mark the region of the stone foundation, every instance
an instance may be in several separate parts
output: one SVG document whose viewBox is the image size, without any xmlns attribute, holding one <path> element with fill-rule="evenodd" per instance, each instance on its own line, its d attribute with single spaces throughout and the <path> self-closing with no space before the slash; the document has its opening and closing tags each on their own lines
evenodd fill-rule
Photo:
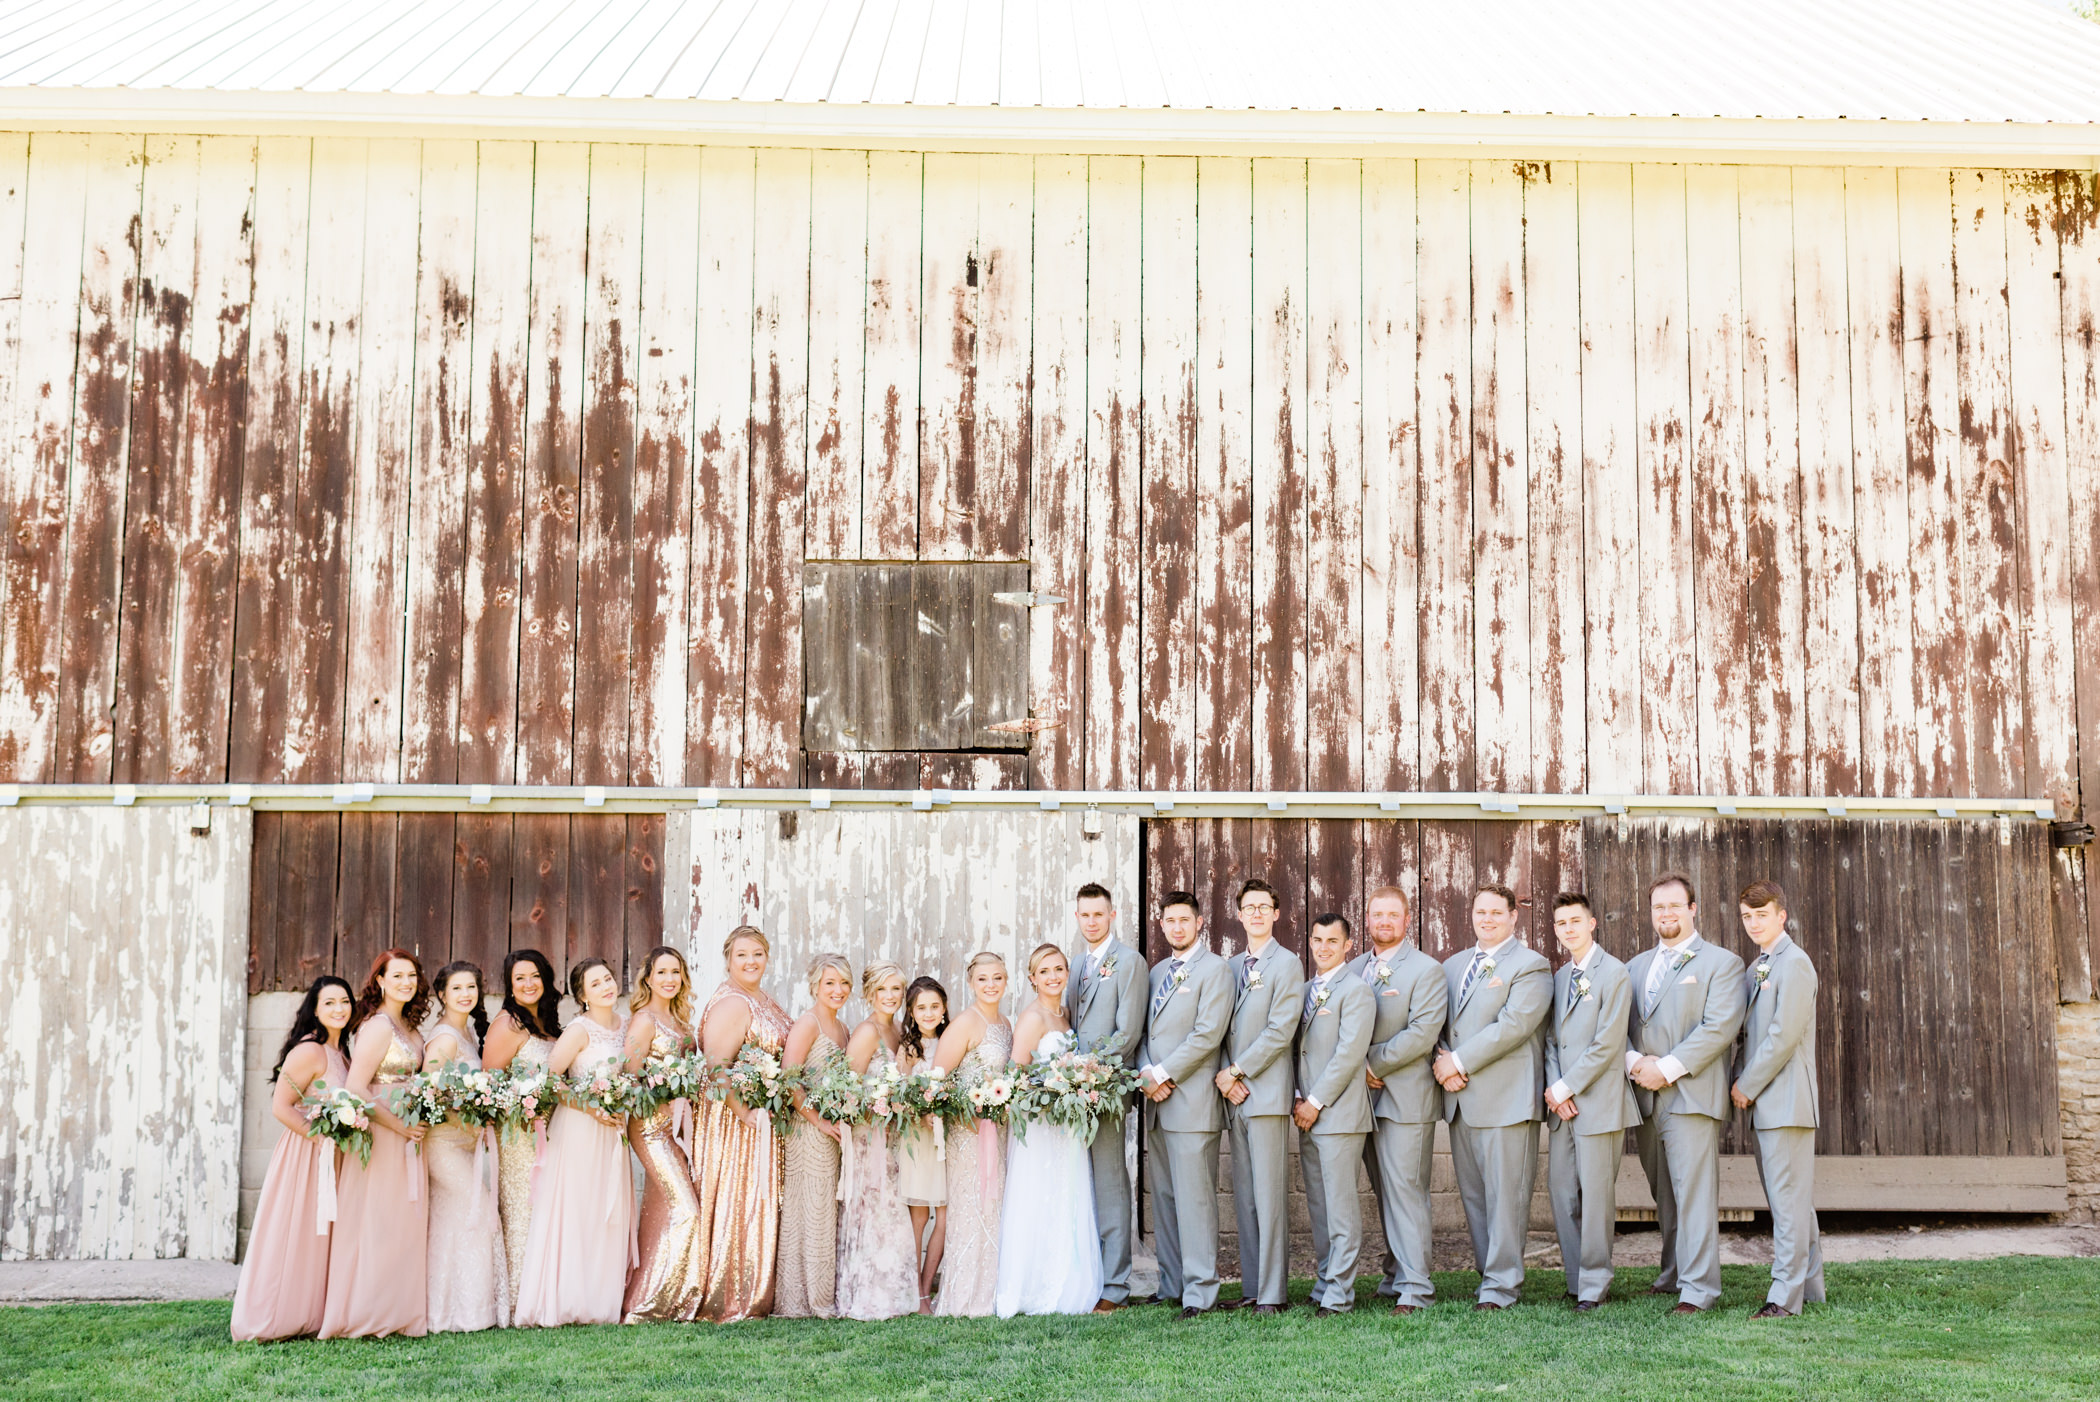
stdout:
<svg viewBox="0 0 2100 1402">
<path fill-rule="evenodd" d="M 2077 1223 L 2100 1222 L 2100 1001 L 2060 1005 L 2058 1016 L 2057 1039 L 2063 1153 L 2065 1157 L 2069 1204 L 2062 1220 Z"/>
</svg>

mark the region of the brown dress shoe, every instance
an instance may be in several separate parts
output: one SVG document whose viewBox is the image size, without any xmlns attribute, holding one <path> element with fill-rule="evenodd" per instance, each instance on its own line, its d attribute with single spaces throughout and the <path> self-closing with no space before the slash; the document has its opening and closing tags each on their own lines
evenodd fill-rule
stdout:
<svg viewBox="0 0 2100 1402">
<path fill-rule="evenodd" d="M 1701 1314 L 1706 1312 L 1704 1308 L 1687 1302 L 1681 1302 L 1668 1311 L 1671 1316 L 1688 1316 Z"/>
<path fill-rule="evenodd" d="M 1756 1319 L 1788 1318 L 1792 1317 L 1789 1311 L 1775 1303 L 1768 1303 L 1752 1314 L 1751 1318 Z"/>
<path fill-rule="evenodd" d="M 1414 1305 L 1402 1303 L 1397 1303 L 1391 1307 L 1390 1313 L 1397 1316 L 1404 1316 L 1411 1315 L 1419 1311 L 1420 1307 Z"/>
<path fill-rule="evenodd" d="M 1110 1314 L 1119 1311 L 1124 1308 L 1123 1304 L 1102 1297 L 1095 1305 L 1092 1312 L 1096 1314 Z"/>
<path fill-rule="evenodd" d="M 1505 1306 L 1497 1303 L 1482 1301 L 1476 1303 L 1473 1308 L 1475 1312 L 1490 1311 L 1499 1311 L 1505 1309 Z"/>
</svg>

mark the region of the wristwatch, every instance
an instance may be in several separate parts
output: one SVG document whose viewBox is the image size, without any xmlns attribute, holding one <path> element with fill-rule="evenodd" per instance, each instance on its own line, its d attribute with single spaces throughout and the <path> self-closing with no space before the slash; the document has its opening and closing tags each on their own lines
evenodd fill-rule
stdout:
<svg viewBox="0 0 2100 1402">
<path fill-rule="evenodd" d="M 1236 1062 L 1226 1068 L 1228 1075 L 1237 1080 L 1245 1080 L 1246 1076 Z"/>
</svg>

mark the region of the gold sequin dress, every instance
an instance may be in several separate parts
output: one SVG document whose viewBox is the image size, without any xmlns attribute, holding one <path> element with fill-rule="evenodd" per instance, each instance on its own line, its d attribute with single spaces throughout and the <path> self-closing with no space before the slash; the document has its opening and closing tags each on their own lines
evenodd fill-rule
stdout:
<svg viewBox="0 0 2100 1402">
<path fill-rule="evenodd" d="M 842 1155 L 838 1142 L 798 1115 L 787 1137 L 774 1313 L 777 1317 L 831 1317 L 836 1310 L 838 1201 Z M 842 1060 L 846 1053 L 820 1029 L 804 1065 L 809 1076 L 820 1079 L 834 1060 Z"/>
<path fill-rule="evenodd" d="M 698 1317 L 716 1323 L 766 1316 L 772 1309 L 783 1172 L 782 1151 L 769 1117 L 752 1126 L 730 1103 L 711 1101 L 699 1109 L 693 1147 L 694 1171 L 707 1264 L 706 1285 Z M 746 1043 L 779 1057 L 791 1023 L 785 1013 L 744 993 L 726 980 L 711 996 L 702 1016 L 727 997 L 743 998 L 750 1007 L 751 1020 Z"/>
<path fill-rule="evenodd" d="M 622 1321 L 632 1323 L 648 1320 L 694 1320 L 698 1315 L 706 1285 L 699 1204 L 686 1151 L 678 1139 L 691 1133 L 691 1106 L 679 1100 L 659 1107 L 649 1115 L 629 1119 L 627 1133 L 629 1145 L 644 1170 L 638 1230 L 638 1263 L 628 1271 Z M 685 1051 L 691 1044 L 691 1032 L 663 1014 L 651 1014 L 654 1027 L 647 1055 L 668 1057 Z"/>
<path fill-rule="evenodd" d="M 529 1230 L 535 1165 L 540 1137 L 531 1130 L 507 1124 L 500 1132 L 498 1198 L 506 1263 L 510 1311 L 514 1313 Z M 544 1072 L 555 1043 L 549 1039 L 532 1036 L 517 1050 L 509 1066 L 516 1071 L 532 1066 Z"/>
</svg>

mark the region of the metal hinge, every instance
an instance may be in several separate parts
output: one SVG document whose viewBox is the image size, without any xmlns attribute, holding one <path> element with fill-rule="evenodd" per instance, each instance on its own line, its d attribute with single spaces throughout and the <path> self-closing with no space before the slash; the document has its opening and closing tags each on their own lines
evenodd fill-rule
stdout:
<svg viewBox="0 0 2100 1402">
<path fill-rule="evenodd" d="M 992 598 L 996 602 L 1027 607 L 1044 607 L 1059 606 L 1069 602 L 1065 597 L 1052 594 L 1027 591 L 1004 591 L 993 593 Z"/>
</svg>

